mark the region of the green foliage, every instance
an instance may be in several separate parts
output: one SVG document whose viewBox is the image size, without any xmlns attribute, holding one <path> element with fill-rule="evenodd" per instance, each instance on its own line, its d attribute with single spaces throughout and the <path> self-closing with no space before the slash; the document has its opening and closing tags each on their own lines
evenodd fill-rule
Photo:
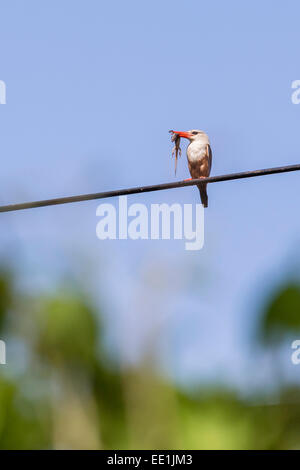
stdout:
<svg viewBox="0 0 300 470">
<path fill-rule="evenodd" d="M 6 318 L 7 315 L 11 307 L 13 294 L 12 293 L 13 284 L 12 283 L 12 278 L 8 270 L 2 269 L 0 272 L 0 332 L 3 330 Z"/>
<path fill-rule="evenodd" d="M 292 390 L 282 386 L 281 395 L 274 406 L 269 404 L 274 400 L 271 395 L 264 397 L 267 404 L 255 405 L 247 400 L 241 400 L 236 393 L 220 387 L 201 388 L 192 394 L 185 393 L 169 381 L 154 373 L 151 361 L 143 364 L 131 371 L 112 366 L 107 360 L 102 345 L 102 331 L 97 320 L 97 313 L 89 301 L 77 291 L 54 292 L 50 295 L 40 295 L 30 299 L 26 298 L 15 288 L 13 278 L 3 270 L 0 279 L 0 313 L 1 335 L 14 336 L 26 344 L 28 358 L 24 373 L 11 374 L 10 380 L 4 376 L 5 366 L 0 366 L 0 429 L 0 449 L 89 448 L 124 449 L 138 448 L 224 449 L 287 449 L 300 447 L 300 406 L 298 402 L 300 388 L 296 385 Z M 289 284 L 274 293 L 261 317 L 260 333 L 267 342 L 279 341 L 287 334 L 300 331 L 300 290 L 298 284 Z"/>
<path fill-rule="evenodd" d="M 291 283 L 284 286 L 276 292 L 273 295 L 266 306 L 263 314 L 260 326 L 260 333 L 263 340 L 269 343 L 277 343 L 283 339 L 288 334 L 294 333 L 295 334 L 300 333 L 300 285 L 293 283 Z"/>
<path fill-rule="evenodd" d="M 22 396 L 22 383 L 9 381 L 2 378 L 0 382 L 0 449 L 20 449 L 47 448 L 51 448 L 51 425 L 49 409 L 45 401 L 40 401 L 36 403 L 32 400 L 29 400 Z"/>
<path fill-rule="evenodd" d="M 95 318 L 94 312 L 84 300 L 76 294 L 68 293 L 63 293 L 48 297 L 43 297 L 39 300 L 35 309 L 35 317 L 37 336 L 37 351 L 40 357 L 57 366 L 64 366 L 73 367 L 77 369 L 83 368 L 88 370 L 94 366 L 97 360 L 96 355 L 96 347 L 98 332 L 97 324 Z"/>
</svg>

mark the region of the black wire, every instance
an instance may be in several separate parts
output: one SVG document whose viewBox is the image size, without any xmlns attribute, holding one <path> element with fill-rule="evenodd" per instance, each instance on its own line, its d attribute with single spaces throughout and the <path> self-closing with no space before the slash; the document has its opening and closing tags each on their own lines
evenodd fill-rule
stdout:
<svg viewBox="0 0 300 470">
<path fill-rule="evenodd" d="M 140 193 L 171 189 L 181 187 L 196 185 L 200 183 L 210 183 L 240 179 L 273 174 L 278 173 L 282 173 L 300 170 L 300 164 L 293 165 L 250 171 L 209 177 L 200 179 L 186 180 L 175 182 L 138 187 L 116 190 L 73 196 L 56 198 L 52 199 L 6 205 L 0 206 L 0 212 L 7 212 L 56 205 L 84 201 L 93 200 Z"/>
</svg>

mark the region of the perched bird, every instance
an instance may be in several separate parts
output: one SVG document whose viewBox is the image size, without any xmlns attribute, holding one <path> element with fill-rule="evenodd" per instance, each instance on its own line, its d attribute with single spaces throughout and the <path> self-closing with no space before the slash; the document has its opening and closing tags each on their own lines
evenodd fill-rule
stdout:
<svg viewBox="0 0 300 470">
<path fill-rule="evenodd" d="M 187 138 L 190 142 L 187 148 L 187 157 L 189 169 L 192 179 L 204 178 L 209 176 L 211 170 L 212 160 L 212 154 L 209 139 L 206 133 L 200 130 L 191 130 L 186 132 L 178 131 L 172 131 L 173 135 L 175 134 L 180 137 Z M 200 183 L 198 186 L 202 203 L 204 207 L 208 207 L 207 183 Z"/>
</svg>

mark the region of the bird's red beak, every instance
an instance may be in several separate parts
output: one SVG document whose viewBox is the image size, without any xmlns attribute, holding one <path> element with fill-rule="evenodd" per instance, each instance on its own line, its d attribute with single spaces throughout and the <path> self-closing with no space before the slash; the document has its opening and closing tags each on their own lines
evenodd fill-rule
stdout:
<svg viewBox="0 0 300 470">
<path fill-rule="evenodd" d="M 171 132 L 174 134 L 176 134 L 183 138 L 185 138 L 189 139 L 191 135 L 190 132 L 176 131 L 172 130 Z"/>
</svg>

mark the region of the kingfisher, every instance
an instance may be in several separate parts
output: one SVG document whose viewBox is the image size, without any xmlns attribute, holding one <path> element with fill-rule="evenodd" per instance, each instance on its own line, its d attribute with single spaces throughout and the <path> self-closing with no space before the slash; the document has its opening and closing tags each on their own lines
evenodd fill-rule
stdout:
<svg viewBox="0 0 300 470">
<path fill-rule="evenodd" d="M 191 177 L 190 179 L 207 178 L 210 174 L 212 162 L 212 153 L 210 143 L 208 136 L 204 131 L 195 129 L 197 130 L 181 131 L 169 131 L 172 133 L 181 137 L 188 139 L 190 143 L 187 148 L 187 155 L 188 165 Z M 204 207 L 208 207 L 207 183 L 198 183 L 198 187 L 200 194 L 201 201 Z"/>
</svg>

